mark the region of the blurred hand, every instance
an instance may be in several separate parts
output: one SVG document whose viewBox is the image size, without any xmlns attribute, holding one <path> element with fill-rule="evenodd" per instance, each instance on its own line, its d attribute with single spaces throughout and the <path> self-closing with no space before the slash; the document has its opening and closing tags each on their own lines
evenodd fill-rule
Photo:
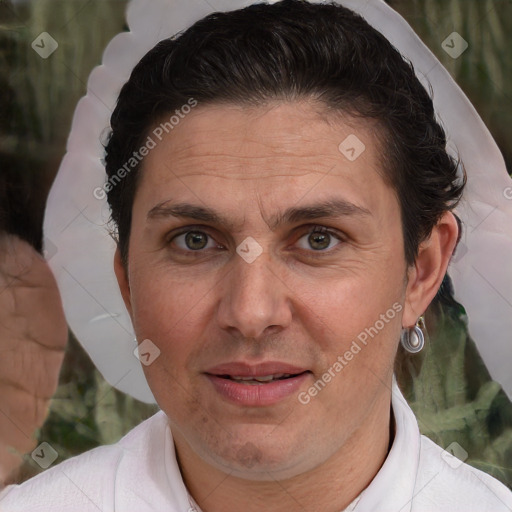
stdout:
<svg viewBox="0 0 512 512">
<path fill-rule="evenodd" d="M 57 387 L 58 379 L 68 335 L 67 326 L 56 281 L 46 261 L 32 246 L 15 236 L 2 233 L 0 237 L 0 488 L 13 477 L 22 460 L 22 455 L 33 450 L 37 444 L 33 433 L 42 426 L 48 413 L 49 402 Z"/>
</svg>

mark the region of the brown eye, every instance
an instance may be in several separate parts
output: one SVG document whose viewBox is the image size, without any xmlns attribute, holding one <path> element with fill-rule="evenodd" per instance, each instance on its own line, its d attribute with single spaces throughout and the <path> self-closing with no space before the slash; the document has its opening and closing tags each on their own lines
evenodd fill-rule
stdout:
<svg viewBox="0 0 512 512">
<path fill-rule="evenodd" d="M 329 245 L 331 239 L 330 235 L 325 233 L 313 232 L 308 236 L 308 242 L 314 250 L 321 250 L 326 249 Z"/>
<path fill-rule="evenodd" d="M 341 244 L 342 240 L 341 236 L 334 232 L 324 227 L 318 226 L 311 229 L 300 238 L 300 240 L 306 239 L 306 243 L 299 246 L 303 249 L 317 251 L 330 252 L 330 248 L 336 247 Z M 337 244 L 333 243 L 337 241 Z"/>
<path fill-rule="evenodd" d="M 204 233 L 200 232 L 192 232 L 185 233 L 185 243 L 187 247 L 192 250 L 198 250 L 203 249 L 206 245 L 208 240 L 208 236 Z"/>
<path fill-rule="evenodd" d="M 199 252 L 205 249 L 218 248 L 219 246 L 209 234 L 199 230 L 190 230 L 186 231 L 182 231 L 170 239 L 168 243 L 175 246 L 183 252 Z"/>
</svg>

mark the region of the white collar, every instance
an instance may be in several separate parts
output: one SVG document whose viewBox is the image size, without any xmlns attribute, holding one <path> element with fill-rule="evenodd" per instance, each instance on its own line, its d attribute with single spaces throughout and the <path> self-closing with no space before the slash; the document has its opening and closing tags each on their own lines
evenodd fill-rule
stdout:
<svg viewBox="0 0 512 512">
<path fill-rule="evenodd" d="M 421 436 L 415 416 L 402 394 L 398 386 L 395 375 L 393 375 L 392 384 L 392 395 L 391 404 L 395 422 L 395 435 L 392 446 L 384 463 L 379 471 L 366 489 L 362 491 L 361 499 L 356 511 L 377 510 L 381 512 L 393 511 L 410 512 L 419 464 L 421 444 Z"/>
</svg>

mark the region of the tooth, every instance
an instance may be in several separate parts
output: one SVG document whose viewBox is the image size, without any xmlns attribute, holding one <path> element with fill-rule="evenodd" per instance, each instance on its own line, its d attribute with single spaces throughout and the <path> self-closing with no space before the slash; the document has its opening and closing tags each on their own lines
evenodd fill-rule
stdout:
<svg viewBox="0 0 512 512">
<path fill-rule="evenodd" d="M 231 379 L 237 382 L 243 382 L 244 384 L 251 385 L 261 385 L 262 383 L 255 380 L 251 378 L 249 379 L 237 379 L 233 378 Z"/>
<path fill-rule="evenodd" d="M 268 376 L 254 377 L 254 381 L 255 380 L 259 382 L 268 382 L 272 380 L 277 377 L 270 375 Z"/>
<path fill-rule="evenodd" d="M 237 381 L 241 381 L 252 384 L 255 382 L 269 382 L 273 380 L 285 378 L 289 377 L 293 374 L 282 373 L 278 373 L 280 374 L 276 374 L 264 376 L 230 376 L 231 379 Z"/>
<path fill-rule="evenodd" d="M 247 383 L 256 381 L 259 382 L 269 382 L 281 375 L 283 374 L 279 374 L 278 376 L 271 375 L 265 376 L 251 377 L 231 376 L 231 379 L 236 381 L 240 381 L 247 382 Z"/>
</svg>

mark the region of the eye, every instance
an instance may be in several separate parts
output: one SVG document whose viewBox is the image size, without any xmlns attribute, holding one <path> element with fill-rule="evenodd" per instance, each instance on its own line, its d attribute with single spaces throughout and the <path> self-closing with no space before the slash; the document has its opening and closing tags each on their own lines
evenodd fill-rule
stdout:
<svg viewBox="0 0 512 512">
<path fill-rule="evenodd" d="M 341 244 L 343 240 L 343 236 L 335 231 L 329 229 L 323 226 L 313 226 L 304 234 L 299 239 L 297 243 L 300 249 L 317 252 L 331 252 L 331 250 Z M 169 238 L 168 245 L 173 244 L 184 253 L 198 253 L 207 249 L 223 249 L 224 247 L 216 242 L 209 234 L 204 231 L 198 229 L 192 230 L 189 226 L 188 230 L 184 230 Z M 336 240 L 339 243 L 335 244 Z"/>
<path fill-rule="evenodd" d="M 190 230 L 181 233 L 173 237 L 170 241 L 176 244 L 178 248 L 186 252 L 195 251 L 200 251 L 204 249 L 217 248 L 221 247 L 213 239 L 212 237 L 203 231 L 197 230 Z M 207 244 L 210 239 L 210 245 Z"/>
<path fill-rule="evenodd" d="M 313 249 L 313 251 L 318 251 L 329 252 L 325 249 L 332 249 L 332 243 L 337 240 L 339 243 L 334 245 L 334 248 L 342 242 L 342 236 L 333 231 L 323 226 L 315 226 L 299 239 L 299 242 L 304 239 L 306 246 L 302 246 L 301 248 L 306 250 Z"/>
</svg>

